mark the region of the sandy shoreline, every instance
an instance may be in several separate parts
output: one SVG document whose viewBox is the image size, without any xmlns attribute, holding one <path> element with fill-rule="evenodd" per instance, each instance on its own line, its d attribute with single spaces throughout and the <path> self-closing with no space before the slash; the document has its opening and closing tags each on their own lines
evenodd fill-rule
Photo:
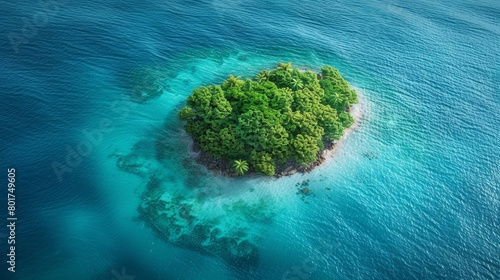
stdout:
<svg viewBox="0 0 500 280">
<path fill-rule="evenodd" d="M 331 158 L 335 156 L 338 151 L 339 148 L 355 129 L 358 128 L 360 122 L 362 117 L 363 117 L 363 113 L 362 102 L 361 103 L 362 98 L 360 98 L 359 92 L 357 89 L 358 97 L 358 104 L 354 104 L 350 109 L 350 112 L 354 119 L 354 123 L 348 128 L 344 130 L 344 134 L 340 139 L 336 141 L 331 149 L 325 150 L 323 151 L 325 159 L 326 158 Z"/>
</svg>

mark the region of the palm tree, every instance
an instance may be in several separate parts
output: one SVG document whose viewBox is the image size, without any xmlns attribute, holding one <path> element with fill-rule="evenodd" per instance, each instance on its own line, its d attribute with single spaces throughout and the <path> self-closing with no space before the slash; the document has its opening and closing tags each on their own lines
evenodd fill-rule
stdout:
<svg viewBox="0 0 500 280">
<path fill-rule="evenodd" d="M 336 106 L 337 106 L 341 105 L 344 101 L 344 100 L 340 93 L 336 92 L 333 96 L 333 101 Z"/>
<path fill-rule="evenodd" d="M 244 173 L 248 171 L 249 167 L 247 161 L 243 160 L 235 160 L 233 164 L 233 167 L 237 174 L 240 175 L 244 175 Z"/>
<path fill-rule="evenodd" d="M 285 63 L 287 64 L 280 62 L 278 65 L 277 69 L 282 70 L 284 70 L 286 72 L 291 70 L 292 68 L 292 66 L 291 62 Z"/>
<path fill-rule="evenodd" d="M 237 84 L 237 83 L 241 77 L 241 76 L 234 77 L 231 73 L 228 78 L 230 88 L 231 87 L 235 87 Z"/>
<path fill-rule="evenodd" d="M 258 82 L 261 83 L 269 80 L 270 76 L 270 71 L 266 70 L 263 70 L 259 72 L 260 73 L 255 76 L 257 77 L 255 77 Z"/>
<path fill-rule="evenodd" d="M 303 83 L 301 79 L 292 79 L 293 83 L 292 85 L 294 89 L 294 90 L 301 89 L 303 87 Z"/>
</svg>

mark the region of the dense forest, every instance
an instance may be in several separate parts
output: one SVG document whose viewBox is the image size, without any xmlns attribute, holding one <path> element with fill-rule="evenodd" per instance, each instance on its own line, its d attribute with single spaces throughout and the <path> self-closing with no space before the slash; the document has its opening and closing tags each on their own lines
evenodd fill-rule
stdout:
<svg viewBox="0 0 500 280">
<path fill-rule="evenodd" d="M 320 73 L 292 68 L 291 63 L 280 63 L 274 70 L 261 70 L 253 79 L 248 78 L 244 80 L 232 75 L 220 85 L 203 86 L 195 89 L 187 100 L 187 106 L 179 111 L 179 118 L 185 121 L 185 129 L 202 151 L 217 160 L 223 160 L 232 166 L 234 172 L 240 175 L 250 171 L 254 171 L 268 175 L 274 175 L 277 169 L 295 164 L 304 166 L 316 161 L 319 153 L 325 149 L 325 144 L 333 142 L 342 136 L 345 128 L 350 127 L 355 121 L 348 111 L 351 105 L 357 103 L 357 95 L 336 69 L 330 66 L 323 66 Z"/>
</svg>

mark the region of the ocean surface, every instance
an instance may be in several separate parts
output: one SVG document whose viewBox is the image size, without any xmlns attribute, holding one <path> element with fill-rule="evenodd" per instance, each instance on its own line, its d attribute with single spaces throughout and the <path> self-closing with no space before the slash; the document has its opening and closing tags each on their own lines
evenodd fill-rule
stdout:
<svg viewBox="0 0 500 280">
<path fill-rule="evenodd" d="M 0 252 L 0 279 L 119 279 L 326 279 L 500 279 L 500 2 L 495 0 L 337 1 L 243 1 L 115 1 L 62 0 L 24 1 L 0 0 L 0 122 L 1 209 Z M 230 179 L 212 174 L 192 162 L 188 140 L 176 115 L 193 89 L 199 86 L 222 82 L 230 73 L 252 78 L 259 70 L 274 68 L 278 62 L 293 62 L 294 66 L 316 70 L 325 65 L 334 65 L 360 94 L 362 114 L 357 127 L 341 145 L 335 156 L 309 174 L 298 174 L 280 179 L 260 177 Z M 148 198 L 151 182 L 159 186 L 157 194 L 169 202 L 176 220 L 171 223 L 180 234 L 166 238 L 142 219 L 139 210 Z M 7 271 L 7 167 L 16 169 L 16 273 Z M 234 249 L 218 244 L 218 251 L 202 250 L 219 239 L 203 239 L 192 230 L 193 223 L 236 244 L 252 244 L 254 263 L 230 262 Z M 129 99 L 131 91 L 152 84 L 162 90 L 161 96 L 144 104 Z M 124 158 L 137 160 L 135 172 L 127 172 L 118 164 Z M 297 195 L 297 184 L 308 184 L 312 196 Z M 163 158 L 156 157 L 159 136 L 162 140 Z M 180 210 L 190 209 L 192 218 L 182 220 Z"/>
</svg>

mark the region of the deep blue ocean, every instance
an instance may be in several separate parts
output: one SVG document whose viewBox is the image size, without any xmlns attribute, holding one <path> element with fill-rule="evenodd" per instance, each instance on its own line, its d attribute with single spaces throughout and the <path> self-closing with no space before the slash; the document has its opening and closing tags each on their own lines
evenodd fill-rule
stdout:
<svg viewBox="0 0 500 280">
<path fill-rule="evenodd" d="M 85 279 L 321 279 L 500 279 L 500 0 L 470 0 L 288 1 L 205 0 L 201 1 L 107 1 L 67 0 L 13 1 L 0 0 L 0 121 L 1 212 L 0 279 L 72 280 Z M 191 91 L 198 86 L 222 82 L 230 73 L 252 78 L 261 69 L 272 69 L 281 61 L 317 71 L 322 65 L 334 65 L 359 93 L 362 113 L 355 130 L 345 139 L 334 156 L 313 172 L 278 179 L 257 177 L 230 179 L 217 176 L 190 162 L 189 143 L 176 116 Z M 226 237 L 256 245 L 257 262 L 250 265 L 234 265 L 227 261 L 225 250 L 211 254 L 178 243 L 175 236 L 167 241 L 137 216 L 145 192 L 153 177 L 162 189 L 161 198 L 172 203 L 173 209 L 190 207 L 197 225 L 208 225 Z M 16 273 L 8 272 L 7 168 L 16 169 Z M 136 103 L 128 98 L 130 92 L 147 79 L 162 87 L 162 96 L 145 103 Z M 126 173 L 117 166 L 117 158 L 129 154 L 140 160 L 141 174 Z M 165 140 L 167 157 L 160 161 L 154 158 L 156 140 L 161 134 Z M 297 184 L 308 180 L 313 196 L 297 196 Z M 190 232 L 190 224 L 178 224 L 188 238 L 199 238 Z M 113 128 L 101 134 L 94 134 L 104 121 Z M 72 153 L 79 149 L 84 154 L 76 159 Z M 200 240 L 203 247 L 214 240 Z"/>
</svg>

